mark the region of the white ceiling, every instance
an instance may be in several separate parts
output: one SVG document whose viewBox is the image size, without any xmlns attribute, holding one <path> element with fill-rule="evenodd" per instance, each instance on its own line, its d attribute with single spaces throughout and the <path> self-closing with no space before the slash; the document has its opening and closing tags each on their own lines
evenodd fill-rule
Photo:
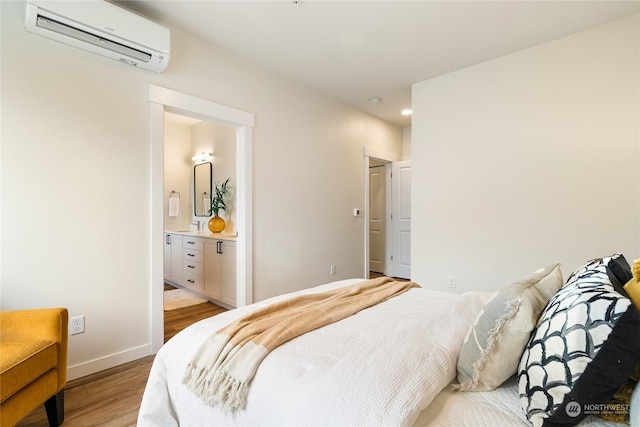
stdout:
<svg viewBox="0 0 640 427">
<path fill-rule="evenodd" d="M 640 1 L 507 1 L 329 1 L 325 0 L 231 1 L 177 1 L 137 0 L 118 3 L 151 19 L 179 29 L 351 105 L 402 127 L 410 125 L 410 118 L 400 116 L 400 110 L 411 105 L 411 85 L 456 70 L 640 12 Z M 382 102 L 374 105 L 368 101 L 372 97 L 380 97 Z"/>
</svg>

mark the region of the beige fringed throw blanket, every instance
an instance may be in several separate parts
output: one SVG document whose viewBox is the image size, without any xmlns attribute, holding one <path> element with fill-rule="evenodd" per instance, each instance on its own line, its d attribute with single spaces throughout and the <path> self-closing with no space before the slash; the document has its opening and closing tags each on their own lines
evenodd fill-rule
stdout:
<svg viewBox="0 0 640 427">
<path fill-rule="evenodd" d="M 419 285 L 412 282 L 402 282 L 383 277 L 317 294 L 309 294 L 278 302 L 250 313 L 221 329 L 205 341 L 187 367 L 184 382 L 190 390 L 198 396 L 208 405 L 220 404 L 224 410 L 231 411 L 245 408 L 249 384 L 253 377 L 260 363 L 271 350 L 288 341 L 305 333 L 340 320 L 404 292 Z"/>
</svg>

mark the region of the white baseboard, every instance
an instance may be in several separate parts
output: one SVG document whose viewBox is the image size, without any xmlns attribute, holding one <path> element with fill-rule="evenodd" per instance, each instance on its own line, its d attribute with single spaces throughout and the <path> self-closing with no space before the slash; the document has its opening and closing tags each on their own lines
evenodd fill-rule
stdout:
<svg viewBox="0 0 640 427">
<path fill-rule="evenodd" d="M 130 349 L 124 351 L 99 358 L 71 366 L 68 366 L 67 371 L 67 381 L 69 381 L 89 375 L 126 363 L 154 354 L 152 351 L 151 344 L 145 345 Z"/>
</svg>

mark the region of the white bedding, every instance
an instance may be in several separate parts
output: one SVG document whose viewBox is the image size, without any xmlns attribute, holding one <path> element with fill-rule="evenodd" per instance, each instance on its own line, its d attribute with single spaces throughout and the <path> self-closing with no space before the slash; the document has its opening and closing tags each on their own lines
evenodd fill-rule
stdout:
<svg viewBox="0 0 640 427">
<path fill-rule="evenodd" d="M 531 427 L 531 423 L 527 419 L 519 404 L 517 379 L 514 376 L 497 389 L 489 392 L 454 392 L 451 387 L 446 387 L 433 400 L 429 407 L 422 412 L 415 423 L 415 427 L 458 427 L 462 426 L 485 427 Z M 624 427 L 625 425 L 606 421 L 602 419 L 591 416 L 583 420 L 577 427 Z"/>
<path fill-rule="evenodd" d="M 185 367 L 203 341 L 219 328 L 257 308 L 281 299 L 304 293 L 319 292 L 355 283 L 364 279 L 352 279 L 321 286 L 230 311 L 197 323 L 178 334 L 159 351 L 154 361 L 137 421 L 139 426 L 276 425 L 412 425 L 434 397 L 454 379 L 461 344 L 477 313 L 489 297 L 490 293 L 470 293 L 459 295 L 417 288 L 340 321 L 299 337 L 275 349 L 262 362 L 250 386 L 246 409 L 227 414 L 214 407 L 205 406 L 181 384 Z"/>
</svg>

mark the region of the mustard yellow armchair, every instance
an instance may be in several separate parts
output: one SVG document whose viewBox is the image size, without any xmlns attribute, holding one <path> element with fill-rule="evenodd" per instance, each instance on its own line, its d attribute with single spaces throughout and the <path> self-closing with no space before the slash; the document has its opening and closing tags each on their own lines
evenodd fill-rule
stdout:
<svg viewBox="0 0 640 427">
<path fill-rule="evenodd" d="M 66 383 L 68 330 L 68 311 L 64 308 L 6 311 L 0 312 L 0 426 L 12 426 L 44 402 L 50 427 L 60 425 L 64 419 L 64 394 L 63 389 Z"/>
</svg>

